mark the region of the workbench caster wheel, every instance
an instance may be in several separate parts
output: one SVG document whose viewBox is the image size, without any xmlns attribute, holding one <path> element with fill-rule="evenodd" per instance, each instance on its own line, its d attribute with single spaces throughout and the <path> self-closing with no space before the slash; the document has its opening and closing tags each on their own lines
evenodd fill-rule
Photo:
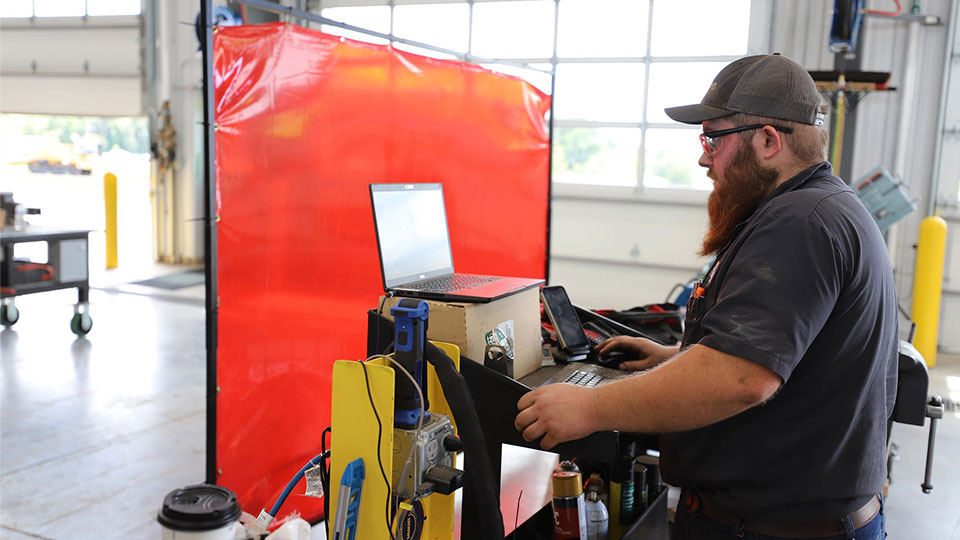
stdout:
<svg viewBox="0 0 960 540">
<path fill-rule="evenodd" d="M 76 313 L 71 320 L 70 326 L 73 333 L 81 337 L 89 333 L 92 327 L 92 319 L 88 313 Z"/>
<path fill-rule="evenodd" d="M 19 320 L 19 309 L 12 303 L 7 304 L 5 302 L 0 308 L 0 323 L 5 327 L 13 326 Z"/>
</svg>

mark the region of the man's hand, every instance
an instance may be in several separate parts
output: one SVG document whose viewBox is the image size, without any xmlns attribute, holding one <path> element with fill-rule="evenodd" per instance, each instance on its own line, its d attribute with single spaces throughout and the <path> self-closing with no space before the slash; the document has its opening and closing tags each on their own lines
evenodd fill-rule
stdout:
<svg viewBox="0 0 960 540">
<path fill-rule="evenodd" d="M 596 388 L 588 388 L 567 384 L 551 384 L 536 389 L 523 395 L 517 405 L 520 411 L 515 420 L 515 426 L 526 441 L 531 442 L 542 436 L 541 448 L 549 449 L 562 442 L 580 439 L 596 431 L 591 413 L 594 408 L 592 403 Z"/>
<path fill-rule="evenodd" d="M 653 367 L 663 362 L 678 353 L 679 347 L 675 346 L 671 347 L 658 344 L 645 338 L 622 336 L 618 336 L 605 340 L 597 346 L 597 353 L 601 356 L 613 351 L 620 351 L 638 357 L 638 360 L 625 361 L 620 364 L 619 369 L 629 371 L 645 370 Z"/>
</svg>

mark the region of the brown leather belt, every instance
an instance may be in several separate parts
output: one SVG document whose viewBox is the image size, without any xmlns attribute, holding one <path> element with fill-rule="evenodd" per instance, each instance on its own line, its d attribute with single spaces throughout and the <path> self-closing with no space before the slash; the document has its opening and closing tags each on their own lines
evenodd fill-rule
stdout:
<svg viewBox="0 0 960 540">
<path fill-rule="evenodd" d="M 819 538 L 843 534 L 846 532 L 841 517 L 821 520 L 801 522 L 771 522 L 759 520 L 746 520 L 743 524 L 743 531 L 763 535 L 793 538 Z M 687 510 L 698 511 L 716 521 L 731 525 L 735 528 L 742 518 L 729 511 L 716 500 L 702 494 L 697 494 L 699 508 L 692 508 L 688 503 Z M 854 529 L 858 529 L 872 520 L 882 508 L 879 496 L 875 496 L 862 506 L 851 514 Z M 685 504 L 688 499 L 686 492 L 681 500 L 681 504 Z"/>
</svg>

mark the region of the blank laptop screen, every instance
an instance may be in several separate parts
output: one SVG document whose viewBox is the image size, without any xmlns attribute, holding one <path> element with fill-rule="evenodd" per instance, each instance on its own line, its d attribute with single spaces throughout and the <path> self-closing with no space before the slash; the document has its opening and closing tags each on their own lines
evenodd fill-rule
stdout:
<svg viewBox="0 0 960 540">
<path fill-rule="evenodd" d="M 372 186 L 371 191 L 385 285 L 391 287 L 430 277 L 452 273 L 453 267 L 441 184 L 389 184 Z"/>
</svg>

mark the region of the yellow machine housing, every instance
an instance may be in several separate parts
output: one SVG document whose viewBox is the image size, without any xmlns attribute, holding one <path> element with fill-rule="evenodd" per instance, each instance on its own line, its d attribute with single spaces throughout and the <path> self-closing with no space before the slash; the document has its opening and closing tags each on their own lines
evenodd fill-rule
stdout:
<svg viewBox="0 0 960 540">
<path fill-rule="evenodd" d="M 340 480 L 347 465 L 358 457 L 363 459 L 365 471 L 357 528 L 357 538 L 373 540 L 389 540 L 390 536 L 387 514 L 388 489 L 385 480 L 393 478 L 395 374 L 388 360 L 376 358 L 365 363 L 367 373 L 365 378 L 363 365 L 356 361 L 339 360 L 334 363 L 332 390 L 330 484 L 330 531 L 334 530 L 335 524 L 333 520 L 338 501 Z M 454 495 L 434 493 L 421 500 L 426 518 L 421 538 L 427 540 L 452 540 L 454 523 Z M 430 413 L 445 415 L 454 420 L 433 366 L 427 363 L 427 396 Z M 431 342 L 447 354 L 459 371 L 460 353 L 458 346 L 439 342 Z M 380 440 L 378 445 L 378 421 L 371 407 L 371 396 L 380 422 Z M 366 390 L 369 378 L 369 396 Z"/>
</svg>

